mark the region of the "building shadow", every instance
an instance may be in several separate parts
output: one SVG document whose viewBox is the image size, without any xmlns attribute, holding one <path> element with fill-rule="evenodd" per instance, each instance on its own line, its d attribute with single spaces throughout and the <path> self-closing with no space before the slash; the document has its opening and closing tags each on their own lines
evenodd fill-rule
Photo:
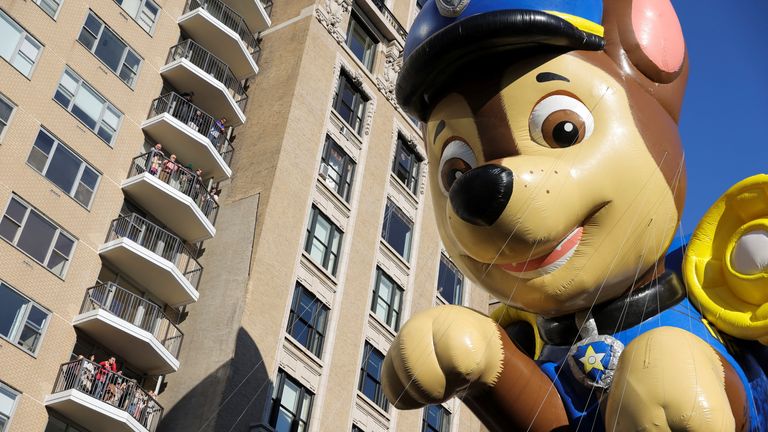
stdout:
<svg viewBox="0 0 768 432">
<path fill-rule="evenodd" d="M 158 428 L 158 432 L 248 432 L 250 425 L 261 422 L 266 403 L 270 400 L 273 384 L 265 367 L 261 353 L 250 335 L 241 327 L 238 331 L 233 358 L 220 366 L 213 372 L 208 375 L 181 398 L 174 406 L 167 410 Z"/>
</svg>

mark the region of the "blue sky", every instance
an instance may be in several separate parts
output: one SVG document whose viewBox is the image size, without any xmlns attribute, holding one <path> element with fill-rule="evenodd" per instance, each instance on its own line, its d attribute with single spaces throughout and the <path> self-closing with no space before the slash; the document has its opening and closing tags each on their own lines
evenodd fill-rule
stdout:
<svg viewBox="0 0 768 432">
<path fill-rule="evenodd" d="M 701 217 L 713 202 L 734 183 L 753 174 L 768 173 L 768 134 L 763 130 L 768 128 L 768 35 L 765 30 L 765 20 L 768 15 L 768 0 L 740 0 L 732 2 L 709 0 L 672 0 L 681 21 L 690 60 L 690 76 L 681 117 L 681 132 L 688 167 L 688 191 L 682 226 L 686 233 L 692 232 Z"/>
</svg>

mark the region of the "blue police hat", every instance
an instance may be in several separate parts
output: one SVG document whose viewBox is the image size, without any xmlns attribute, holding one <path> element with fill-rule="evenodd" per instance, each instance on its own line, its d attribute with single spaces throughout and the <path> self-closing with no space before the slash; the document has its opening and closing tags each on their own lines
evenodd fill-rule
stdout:
<svg viewBox="0 0 768 432">
<path fill-rule="evenodd" d="M 416 18 L 409 32 L 404 51 L 404 62 L 398 79 L 396 91 L 398 103 L 406 110 L 424 120 L 442 87 L 456 79 L 453 75 L 458 69 L 483 56 L 514 50 L 534 48 L 534 52 L 540 52 L 540 46 L 549 46 L 561 50 L 601 50 L 604 46 L 602 21 L 603 0 L 428 0 Z"/>
</svg>

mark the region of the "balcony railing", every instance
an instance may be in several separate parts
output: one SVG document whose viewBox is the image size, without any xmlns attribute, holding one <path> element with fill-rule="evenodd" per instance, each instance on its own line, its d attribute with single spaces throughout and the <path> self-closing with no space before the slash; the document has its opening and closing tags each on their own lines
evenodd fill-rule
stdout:
<svg viewBox="0 0 768 432">
<path fill-rule="evenodd" d="M 77 390 L 129 414 L 144 427 L 151 432 L 155 431 L 163 413 L 163 408 L 157 401 L 153 392 L 144 390 L 136 381 L 102 367 L 98 364 L 85 359 L 79 359 L 62 364 L 52 393 L 57 393 L 69 390 Z"/>
<path fill-rule="evenodd" d="M 247 26 L 244 19 L 236 12 L 228 6 L 219 0 L 187 0 L 183 14 L 200 8 L 205 10 L 223 24 L 234 31 L 244 43 L 248 52 L 256 63 L 260 54 L 260 46 L 258 40 L 254 37 L 254 33 Z"/>
<path fill-rule="evenodd" d="M 167 63 L 169 63 L 182 58 L 186 59 L 222 83 L 233 98 L 240 109 L 244 111 L 246 106 L 248 97 L 244 88 L 238 79 L 234 75 L 229 68 L 227 64 L 199 45 L 190 39 L 188 39 L 170 48 Z"/>
<path fill-rule="evenodd" d="M 405 40 L 407 37 L 407 32 L 403 26 L 400 23 L 392 12 L 386 5 L 383 0 L 372 0 L 373 4 L 377 7 L 388 23 L 394 27 L 398 34 Z"/>
<path fill-rule="evenodd" d="M 198 107 L 185 99 L 176 93 L 166 93 L 153 101 L 149 112 L 148 119 L 166 112 L 202 135 L 206 136 L 216 150 L 222 157 L 228 166 L 230 163 L 234 149 L 231 143 L 227 138 L 227 132 L 221 132 L 215 127 L 216 121 L 214 118 Z"/>
<path fill-rule="evenodd" d="M 190 170 L 181 165 L 178 161 L 169 158 L 159 151 L 152 150 L 133 159 L 128 176 L 129 178 L 146 172 L 153 175 L 176 190 L 190 197 L 210 222 L 215 223 L 219 208 L 216 197 L 210 193 L 200 177 Z"/>
<path fill-rule="evenodd" d="M 265 10 L 267 14 L 267 16 L 271 17 L 271 15 L 273 4 L 273 0 L 260 0 L 261 3 Z"/>
<path fill-rule="evenodd" d="M 111 282 L 88 288 L 80 313 L 84 313 L 94 310 L 101 309 L 150 333 L 176 358 L 178 358 L 183 338 L 183 334 L 177 326 L 164 314 L 159 306 L 126 290 Z"/>
<path fill-rule="evenodd" d="M 132 214 L 128 216 L 121 216 L 112 221 L 106 240 L 108 242 L 122 238 L 127 238 L 171 262 L 179 269 L 187 280 L 197 289 L 203 269 L 195 256 L 178 237 L 136 214 Z"/>
</svg>

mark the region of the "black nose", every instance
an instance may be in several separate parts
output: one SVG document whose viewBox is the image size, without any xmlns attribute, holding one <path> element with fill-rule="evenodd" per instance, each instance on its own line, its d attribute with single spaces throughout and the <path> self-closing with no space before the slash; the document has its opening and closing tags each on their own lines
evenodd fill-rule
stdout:
<svg viewBox="0 0 768 432">
<path fill-rule="evenodd" d="M 490 226 L 501 216 L 511 196 L 513 188 L 513 174 L 511 170 L 499 165 L 483 165 L 466 172 L 453 183 L 449 193 L 450 202 L 456 214 L 463 220 L 474 225 L 483 226 Z"/>
</svg>

